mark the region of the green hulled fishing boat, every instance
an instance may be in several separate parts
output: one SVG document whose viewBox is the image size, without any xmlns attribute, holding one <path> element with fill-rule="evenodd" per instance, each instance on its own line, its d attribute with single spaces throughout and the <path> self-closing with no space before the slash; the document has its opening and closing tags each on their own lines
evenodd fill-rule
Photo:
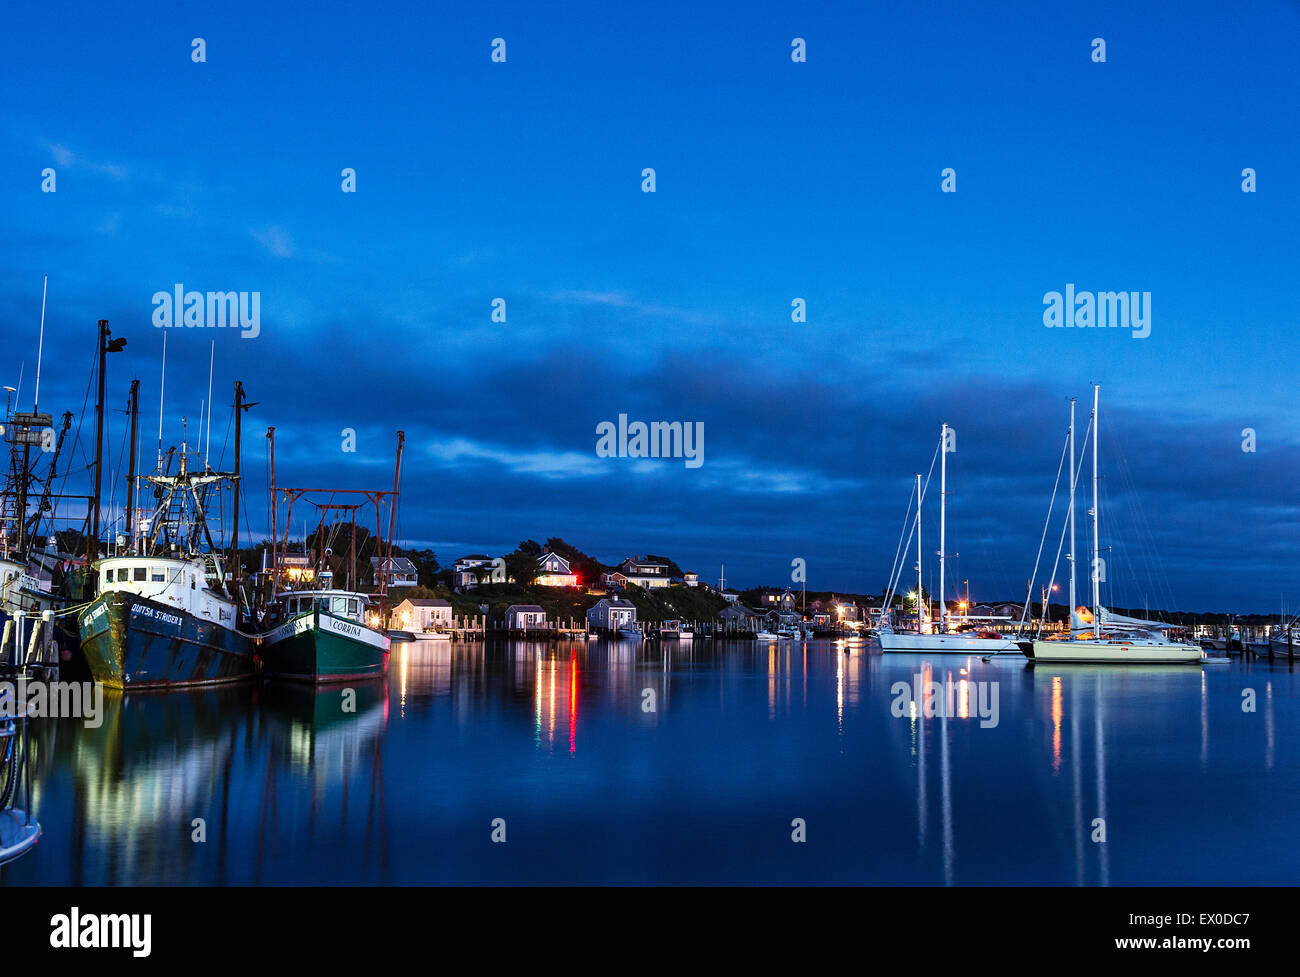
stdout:
<svg viewBox="0 0 1300 977">
<path fill-rule="evenodd" d="M 273 611 L 273 627 L 263 635 L 263 654 L 266 673 L 274 678 L 319 684 L 383 677 L 387 672 L 390 649 L 389 635 L 366 621 L 366 613 L 371 603 L 367 594 L 343 590 L 325 589 L 308 591 L 292 591 L 279 595 Z"/>
</svg>

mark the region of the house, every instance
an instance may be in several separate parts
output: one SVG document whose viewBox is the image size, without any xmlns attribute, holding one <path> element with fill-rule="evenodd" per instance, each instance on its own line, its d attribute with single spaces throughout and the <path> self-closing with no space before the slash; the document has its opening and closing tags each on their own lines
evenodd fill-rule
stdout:
<svg viewBox="0 0 1300 977">
<path fill-rule="evenodd" d="M 635 626 L 636 621 L 636 607 L 632 602 L 618 598 L 602 598 L 587 611 L 588 627 L 610 630 Z"/>
<path fill-rule="evenodd" d="M 798 597 L 788 588 L 781 592 L 773 591 L 765 591 L 760 596 L 760 602 L 765 607 L 778 607 L 784 610 L 794 609 L 798 602 Z"/>
<path fill-rule="evenodd" d="M 721 592 L 721 596 L 731 605 L 738 605 L 740 596 L 739 592 L 733 589 L 726 589 Z"/>
<path fill-rule="evenodd" d="M 684 582 L 687 587 L 697 587 L 699 584 L 698 574 L 693 571 L 685 571 L 684 576 Z"/>
<path fill-rule="evenodd" d="M 386 560 L 389 588 L 412 587 L 418 585 L 418 570 L 410 559 L 403 557 L 393 557 Z M 370 557 L 370 563 L 376 584 L 378 585 L 381 573 L 381 562 L 379 557 Z"/>
<path fill-rule="evenodd" d="M 718 618 L 724 625 L 734 625 L 739 628 L 755 628 L 760 617 L 758 613 L 740 604 L 735 604 L 725 608 L 719 613 Z"/>
<path fill-rule="evenodd" d="M 624 561 L 618 568 L 619 573 L 625 578 L 626 583 L 631 583 L 646 589 L 665 587 L 669 586 L 670 582 L 669 566 L 661 563 L 642 560 L 639 556 Z"/>
<path fill-rule="evenodd" d="M 617 590 L 625 588 L 628 582 L 628 578 L 623 574 L 617 571 L 601 573 L 601 581 L 607 589 Z"/>
<path fill-rule="evenodd" d="M 452 621 L 452 608 L 450 603 L 443 599 L 407 598 L 398 603 L 391 612 L 390 626 L 409 631 L 432 631 L 450 628 Z"/>
<path fill-rule="evenodd" d="M 578 580 L 577 574 L 573 572 L 568 561 L 551 550 L 547 550 L 539 558 L 538 563 L 539 571 L 535 581 L 536 585 L 552 587 L 576 587 Z"/>
<path fill-rule="evenodd" d="M 776 627 L 790 627 L 799 624 L 802 619 L 800 614 L 796 611 L 773 608 L 766 612 L 764 619 L 769 626 Z"/>
<path fill-rule="evenodd" d="M 505 582 L 504 561 L 481 554 L 472 554 L 460 558 L 455 562 L 453 570 L 453 582 L 455 587 L 462 590 L 475 588 L 481 582 Z"/>
<path fill-rule="evenodd" d="M 832 616 L 829 611 L 823 610 L 818 610 L 813 612 L 811 622 L 814 628 L 821 629 L 831 627 L 833 623 Z"/>
<path fill-rule="evenodd" d="M 547 627 L 546 614 L 542 607 L 535 605 L 511 605 L 507 608 L 505 620 L 507 630 L 518 630 L 543 629 Z"/>
</svg>

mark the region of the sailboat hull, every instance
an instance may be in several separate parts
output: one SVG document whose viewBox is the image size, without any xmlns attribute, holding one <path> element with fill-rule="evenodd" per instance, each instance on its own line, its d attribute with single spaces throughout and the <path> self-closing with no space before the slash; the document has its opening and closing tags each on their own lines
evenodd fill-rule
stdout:
<svg viewBox="0 0 1300 977">
<path fill-rule="evenodd" d="M 1006 637 L 992 638 L 958 634 L 879 633 L 877 637 L 883 651 L 899 653 L 950 654 L 968 655 L 975 654 L 981 655 L 1002 652 L 1015 652 L 1021 649 L 1016 641 Z"/>
<path fill-rule="evenodd" d="M 1195 645 L 1172 643 L 1149 643 L 1114 641 L 1076 640 L 1037 640 L 1021 642 L 1021 651 L 1034 662 L 1110 664 L 1200 664 L 1204 657 L 1204 650 Z"/>
</svg>

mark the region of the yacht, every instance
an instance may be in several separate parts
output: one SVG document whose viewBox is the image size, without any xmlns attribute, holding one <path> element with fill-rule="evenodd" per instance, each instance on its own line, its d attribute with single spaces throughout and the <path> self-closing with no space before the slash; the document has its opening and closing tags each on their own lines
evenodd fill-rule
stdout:
<svg viewBox="0 0 1300 977">
<path fill-rule="evenodd" d="M 1116 615 L 1100 604 L 1100 576 L 1097 571 L 1100 546 L 1098 482 L 1099 404 L 1099 386 L 1095 383 L 1091 424 L 1093 488 L 1091 515 L 1092 537 L 1092 610 L 1076 606 L 1074 503 L 1076 485 L 1074 445 L 1074 403 L 1072 399 L 1068 447 L 1070 458 L 1070 487 L 1068 517 L 1070 544 L 1070 587 L 1071 620 L 1070 635 L 1060 639 L 1039 639 L 1021 641 L 1021 650 L 1032 662 L 1115 664 L 1201 664 L 1206 657 L 1203 649 L 1194 643 L 1170 640 L 1167 633 L 1173 626 L 1166 623 Z"/>
<path fill-rule="evenodd" d="M 987 626 L 991 620 L 982 627 L 977 618 L 966 618 L 955 628 L 948 615 L 945 598 L 946 520 L 946 454 L 955 450 L 954 431 L 945 422 L 942 426 L 939 448 L 941 473 L 940 495 L 939 594 L 940 619 L 937 625 L 925 619 L 922 579 L 921 475 L 917 474 L 917 503 L 915 529 L 917 544 L 916 552 L 918 621 L 916 632 L 897 632 L 884 623 L 876 635 L 883 652 L 980 655 L 1019 651 L 1019 646 L 1016 641 Z"/>
</svg>

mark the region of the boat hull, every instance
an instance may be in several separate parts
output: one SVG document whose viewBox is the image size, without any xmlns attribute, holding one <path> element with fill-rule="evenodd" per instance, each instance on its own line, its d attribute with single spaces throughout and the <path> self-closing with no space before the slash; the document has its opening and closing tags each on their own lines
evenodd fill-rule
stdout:
<svg viewBox="0 0 1300 977">
<path fill-rule="evenodd" d="M 1184 644 L 1149 644 L 1084 640 L 1066 641 L 1036 640 L 1021 642 L 1021 649 L 1031 661 L 1049 663 L 1115 664 L 1198 664 L 1204 659 L 1204 650 L 1197 646 Z"/>
<path fill-rule="evenodd" d="M 242 681 L 256 676 L 258 665 L 255 638 L 195 616 L 183 610 L 125 592 L 115 591 L 98 596 L 78 617 L 80 644 L 93 680 L 115 689 L 194 687 Z"/>
<path fill-rule="evenodd" d="M 381 632 L 319 610 L 314 610 L 295 617 L 264 635 L 265 670 L 272 678 L 316 684 L 364 680 L 387 675 L 391 639 Z"/>
<path fill-rule="evenodd" d="M 883 651 L 899 653 L 954 654 L 965 655 L 1020 651 L 1019 643 L 1009 637 L 989 638 L 958 634 L 877 633 L 877 638 Z"/>
</svg>

